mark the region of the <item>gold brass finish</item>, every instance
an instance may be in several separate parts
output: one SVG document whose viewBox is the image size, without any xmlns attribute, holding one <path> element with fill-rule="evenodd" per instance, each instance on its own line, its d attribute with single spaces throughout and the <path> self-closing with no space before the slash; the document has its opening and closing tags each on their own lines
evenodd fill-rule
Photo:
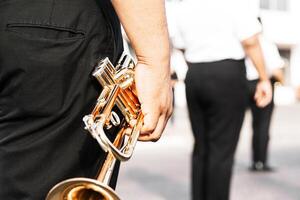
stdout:
<svg viewBox="0 0 300 200">
<path fill-rule="evenodd" d="M 109 182 L 117 159 L 121 161 L 126 161 L 132 156 L 134 148 L 138 139 L 143 122 L 143 117 L 135 88 L 134 77 L 134 71 L 135 65 L 132 59 L 123 53 L 116 67 L 112 65 L 108 58 L 102 60 L 93 72 L 93 76 L 97 78 L 103 89 L 91 114 L 84 116 L 83 120 L 86 126 L 85 127 L 97 141 L 103 150 L 108 153 L 105 161 L 96 179 L 82 178 L 74 178 L 63 181 L 54 186 L 47 195 L 46 200 L 121 200 L 113 189 L 109 187 Z M 113 143 L 108 138 L 104 130 L 112 128 L 111 127 L 116 125 L 119 129 L 118 133 Z M 124 118 L 122 121 L 116 113 L 112 110 L 115 105 L 119 108 Z"/>
</svg>

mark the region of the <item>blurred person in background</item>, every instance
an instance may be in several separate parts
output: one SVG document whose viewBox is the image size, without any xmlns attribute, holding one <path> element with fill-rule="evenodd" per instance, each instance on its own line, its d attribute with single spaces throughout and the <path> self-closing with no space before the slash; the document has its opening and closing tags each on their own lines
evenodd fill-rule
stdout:
<svg viewBox="0 0 300 200">
<path fill-rule="evenodd" d="M 259 107 L 256 103 L 254 98 L 257 85 L 259 81 L 259 75 L 252 62 L 248 57 L 246 60 L 246 67 L 248 83 L 248 87 L 249 107 L 251 111 L 252 119 L 252 127 L 253 131 L 252 144 L 252 164 L 250 167 L 250 171 L 271 171 L 274 169 L 268 165 L 268 147 L 270 135 L 270 125 L 274 107 L 274 84 L 277 82 L 283 84 L 284 81 L 283 68 L 285 64 L 279 53 L 277 46 L 273 42 L 269 40 L 262 34 L 259 37 L 265 62 L 266 69 L 269 76 L 270 82 L 271 80 L 273 94 L 271 102 L 267 106 L 263 107 Z"/>
<path fill-rule="evenodd" d="M 271 85 L 264 66 L 264 62 L 258 36 L 261 31 L 261 27 L 255 16 L 246 8 L 247 1 L 233 0 L 185 0 L 175 5 L 171 23 L 176 23 L 176 34 L 177 38 L 173 44 L 176 48 L 182 49 L 189 67 L 186 77 L 186 95 L 190 120 L 195 141 L 192 159 L 192 200 L 229 200 L 230 183 L 235 152 L 244 115 L 247 104 L 247 84 L 244 60 L 246 54 L 252 60 L 259 74 L 259 80 L 256 87 L 255 98 L 256 104 L 261 107 L 265 106 L 271 101 L 272 95 Z"/>
</svg>

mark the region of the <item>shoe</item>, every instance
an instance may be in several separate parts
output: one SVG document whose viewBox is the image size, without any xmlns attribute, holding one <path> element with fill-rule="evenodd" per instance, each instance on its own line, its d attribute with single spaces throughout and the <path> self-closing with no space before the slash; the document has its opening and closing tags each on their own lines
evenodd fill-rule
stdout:
<svg viewBox="0 0 300 200">
<path fill-rule="evenodd" d="M 274 172 L 274 168 L 267 165 L 268 164 L 263 164 L 265 163 L 258 161 L 260 162 L 254 162 L 250 168 L 249 169 L 250 171 L 255 172 Z"/>
</svg>

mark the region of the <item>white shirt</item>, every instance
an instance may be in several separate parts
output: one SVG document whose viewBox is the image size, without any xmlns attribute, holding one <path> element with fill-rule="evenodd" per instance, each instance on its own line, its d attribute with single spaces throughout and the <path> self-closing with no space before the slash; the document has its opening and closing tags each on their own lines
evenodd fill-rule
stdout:
<svg viewBox="0 0 300 200">
<path fill-rule="evenodd" d="M 275 69 L 279 69 L 284 67 L 284 61 L 280 55 L 277 47 L 273 42 L 267 39 L 262 35 L 261 34 L 259 38 L 261 46 L 264 58 L 266 70 L 269 76 L 271 77 L 272 73 Z M 246 62 L 247 79 L 250 80 L 254 80 L 259 78 L 258 72 L 257 71 L 252 62 L 249 58 L 247 58 L 245 64 Z"/>
<path fill-rule="evenodd" d="M 261 27 L 254 14 L 252 16 L 251 12 L 245 9 L 246 6 L 243 0 L 185 0 L 172 7 L 167 8 L 168 20 L 170 33 L 173 44 L 176 48 L 185 48 L 185 57 L 188 62 L 205 62 L 216 61 L 226 59 L 242 59 L 246 56 L 240 42 L 260 32 L 261 31 Z"/>
</svg>

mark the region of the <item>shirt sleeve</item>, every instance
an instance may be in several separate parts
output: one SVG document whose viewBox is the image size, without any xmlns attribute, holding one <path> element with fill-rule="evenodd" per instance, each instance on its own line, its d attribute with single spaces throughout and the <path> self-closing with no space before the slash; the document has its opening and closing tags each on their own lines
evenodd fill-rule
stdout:
<svg viewBox="0 0 300 200">
<path fill-rule="evenodd" d="M 281 56 L 277 47 L 273 42 L 262 36 L 258 39 L 260 39 L 260 41 L 264 57 L 267 70 L 271 72 L 276 69 L 283 68 L 285 64 L 285 63 Z"/>
<path fill-rule="evenodd" d="M 178 14 L 178 5 L 172 5 L 172 3 L 168 3 L 167 5 L 166 3 L 166 11 L 168 26 L 169 32 L 169 36 L 171 41 L 174 48 L 180 49 L 184 49 L 184 42 L 181 31 L 180 30 L 180 23 L 177 19 L 176 14 Z"/>
<path fill-rule="evenodd" d="M 235 3 L 238 5 L 234 7 L 233 14 L 233 22 L 234 30 L 235 34 L 240 41 L 242 41 L 255 35 L 259 33 L 263 30 L 262 29 L 261 25 L 257 18 L 254 11 L 253 13 L 251 9 L 247 10 L 246 6 L 241 4 L 242 3 Z"/>
</svg>

